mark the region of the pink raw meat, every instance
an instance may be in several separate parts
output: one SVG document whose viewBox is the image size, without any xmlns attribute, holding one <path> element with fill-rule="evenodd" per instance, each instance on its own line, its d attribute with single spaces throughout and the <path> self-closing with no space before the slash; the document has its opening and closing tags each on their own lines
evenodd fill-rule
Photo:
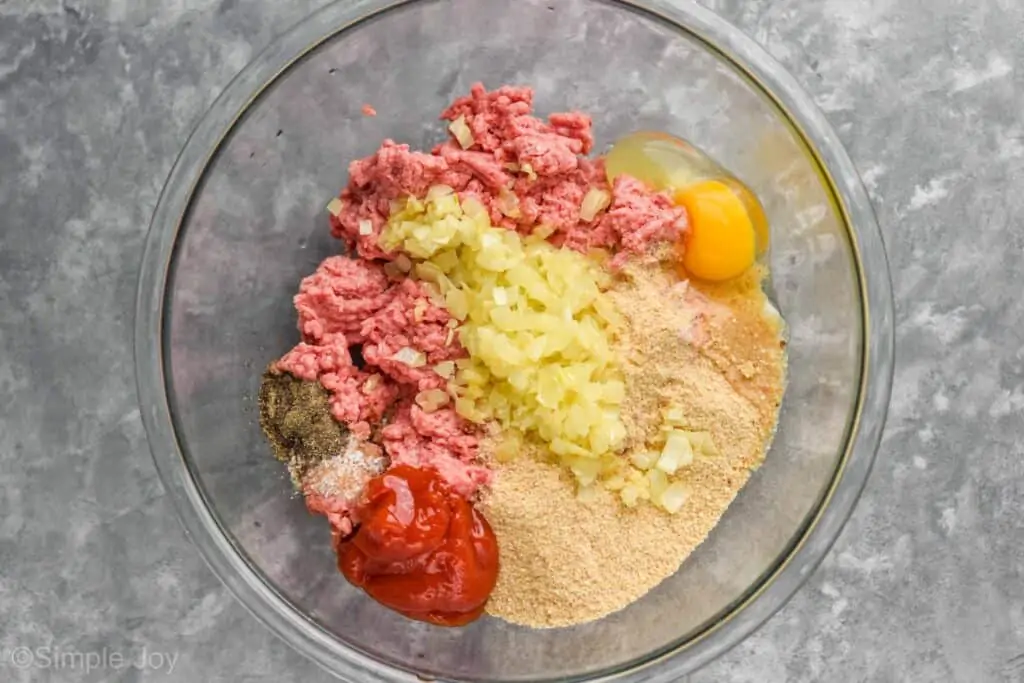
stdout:
<svg viewBox="0 0 1024 683">
<path fill-rule="evenodd" d="M 384 428 L 382 434 L 384 446 L 393 464 L 407 464 L 418 467 L 432 467 L 440 473 L 456 492 L 467 497 L 473 494 L 479 487 L 490 483 L 493 473 L 487 468 L 475 463 L 479 447 L 479 438 L 474 426 L 460 417 L 450 408 L 443 408 L 432 413 L 427 413 L 410 401 L 402 401 L 391 423 Z"/>
<path fill-rule="evenodd" d="M 344 256 L 332 256 L 324 260 L 313 274 L 303 279 L 298 294 L 293 298 L 298 314 L 298 325 L 304 339 L 309 342 L 318 342 L 327 334 L 342 333 L 350 344 L 360 343 L 363 339 L 361 328 L 364 320 L 384 307 L 391 299 L 390 285 L 381 265 L 369 261 L 352 259 Z"/>
</svg>

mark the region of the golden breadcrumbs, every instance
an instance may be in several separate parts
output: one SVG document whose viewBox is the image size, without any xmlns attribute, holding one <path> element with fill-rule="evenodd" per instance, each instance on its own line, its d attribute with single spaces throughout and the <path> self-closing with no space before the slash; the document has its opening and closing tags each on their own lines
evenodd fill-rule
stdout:
<svg viewBox="0 0 1024 683">
<path fill-rule="evenodd" d="M 721 456 L 697 459 L 679 475 L 691 493 L 680 513 L 672 516 L 647 503 L 627 510 L 613 493 L 598 489 L 596 500 L 584 503 L 577 499 L 572 479 L 540 452 L 526 453 L 511 463 L 495 464 L 496 479 L 481 508 L 497 535 L 502 555 L 498 584 L 488 604 L 488 613 L 511 622 L 537 628 L 567 626 L 594 620 L 628 606 L 673 573 L 709 533 L 761 460 L 774 427 L 782 391 L 784 367 L 780 325 L 762 314 L 765 302 L 756 274 L 727 286 L 697 289 L 653 261 L 629 266 L 621 283 L 611 293 L 630 325 L 618 341 L 627 382 L 623 418 L 629 432 L 629 448 L 642 448 L 661 426 L 660 408 L 671 404 L 682 409 L 689 430 L 710 432 Z"/>
</svg>

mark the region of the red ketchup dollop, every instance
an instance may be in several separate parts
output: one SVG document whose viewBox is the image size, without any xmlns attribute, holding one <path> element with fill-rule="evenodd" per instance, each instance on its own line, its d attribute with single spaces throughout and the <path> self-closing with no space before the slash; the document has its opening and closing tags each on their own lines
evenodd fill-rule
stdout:
<svg viewBox="0 0 1024 683">
<path fill-rule="evenodd" d="M 435 470 L 398 465 L 369 482 L 355 516 L 360 525 L 354 535 L 341 542 L 337 548 L 339 568 L 348 580 L 382 604 L 408 617 L 442 626 L 462 626 L 480 617 L 496 582 L 498 573 L 498 550 L 494 533 L 484 517 L 464 499 L 452 491 Z"/>
</svg>

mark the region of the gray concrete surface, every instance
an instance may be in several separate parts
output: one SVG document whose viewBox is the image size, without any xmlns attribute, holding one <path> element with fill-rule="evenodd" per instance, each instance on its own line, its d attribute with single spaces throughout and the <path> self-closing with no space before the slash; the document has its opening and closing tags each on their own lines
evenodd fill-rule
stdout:
<svg viewBox="0 0 1024 683">
<path fill-rule="evenodd" d="M 329 681 L 329 677 L 265 631 L 222 587 L 181 532 L 152 465 L 136 402 L 130 347 L 135 276 L 146 228 L 163 181 L 188 131 L 224 85 L 272 36 L 326 0 L 0 0 L 0 623 L 0 681 Z M 872 194 L 892 261 L 898 320 L 896 377 L 889 426 L 868 491 L 831 555 L 792 602 L 743 645 L 692 677 L 694 682 L 941 681 L 1004 683 L 1024 681 L 1024 301 L 1021 297 L 1024 195 L 1024 6 L 1014 0 L 704 0 L 763 44 L 809 90 L 839 132 Z M 86 673 L 84 660 L 61 663 L 57 652 L 105 652 L 102 667 Z M 25 650 L 49 647 L 49 657 L 26 661 Z M 135 658 L 132 666 L 114 666 L 115 654 Z"/>
</svg>

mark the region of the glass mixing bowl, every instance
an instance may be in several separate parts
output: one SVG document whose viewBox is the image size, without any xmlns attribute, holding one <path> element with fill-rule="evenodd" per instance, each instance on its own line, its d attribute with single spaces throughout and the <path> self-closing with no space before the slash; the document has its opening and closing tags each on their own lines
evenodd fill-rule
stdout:
<svg viewBox="0 0 1024 683">
<path fill-rule="evenodd" d="M 681 0 L 460 0 L 430 1 L 346 0 L 326 7 L 281 37 L 230 85 L 195 131 L 174 167 L 155 214 L 142 264 L 136 322 L 136 365 L 142 410 L 158 470 L 191 538 L 217 574 L 249 609 L 292 646 L 348 681 L 391 681 L 424 678 L 467 681 L 628 680 L 675 681 L 741 640 L 782 605 L 822 559 L 849 515 L 865 483 L 881 433 L 890 390 L 893 355 L 893 317 L 889 276 L 879 231 L 860 180 L 835 135 L 806 94 L 761 48 L 705 9 Z M 708 539 L 675 575 L 627 609 L 592 624 L 540 632 L 485 618 L 465 629 L 443 629 L 405 620 L 352 589 L 336 570 L 326 522 L 309 514 L 260 436 L 255 399 L 261 371 L 298 340 L 291 298 L 301 278 L 340 246 L 329 236 L 325 204 L 345 184 L 348 161 L 369 154 L 387 136 L 426 149 L 444 135 L 438 112 L 476 81 L 533 85 L 540 114 L 577 108 L 593 114 L 598 149 L 634 129 L 664 130 L 694 141 L 749 185 L 761 197 L 772 225 L 772 296 L 789 324 L 789 381 L 774 443 L 766 460 Z M 364 102 L 378 110 L 375 119 L 360 115 Z"/>
</svg>

